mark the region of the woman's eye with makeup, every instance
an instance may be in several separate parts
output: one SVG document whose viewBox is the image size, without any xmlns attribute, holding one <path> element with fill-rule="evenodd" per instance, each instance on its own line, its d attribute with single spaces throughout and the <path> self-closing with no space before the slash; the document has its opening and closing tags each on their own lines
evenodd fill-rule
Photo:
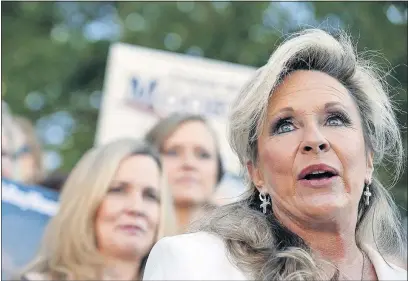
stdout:
<svg viewBox="0 0 408 281">
<path fill-rule="evenodd" d="M 327 124 L 331 126 L 341 126 L 343 124 L 342 120 L 338 119 L 340 118 L 334 118 L 332 117 L 327 120 Z"/>
<path fill-rule="evenodd" d="M 290 119 L 291 118 L 286 118 L 282 119 L 279 119 L 275 126 L 274 125 L 273 134 L 282 134 L 290 132 L 296 129 L 293 123 Z"/>
<path fill-rule="evenodd" d="M 279 126 L 278 133 L 284 133 L 289 132 L 293 130 L 294 130 L 294 128 L 293 124 L 287 123 L 288 124 L 283 124 L 280 128 Z"/>
<path fill-rule="evenodd" d="M 342 113 L 337 112 L 335 113 L 331 113 L 327 119 L 326 120 L 326 124 L 329 126 L 343 126 L 350 125 L 350 118 L 346 116 L 346 115 Z"/>
</svg>

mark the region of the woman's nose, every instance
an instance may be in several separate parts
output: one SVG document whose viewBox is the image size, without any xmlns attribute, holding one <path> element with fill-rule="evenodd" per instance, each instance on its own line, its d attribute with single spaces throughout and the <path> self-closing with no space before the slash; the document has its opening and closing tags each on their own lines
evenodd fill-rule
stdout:
<svg viewBox="0 0 408 281">
<path fill-rule="evenodd" d="M 329 143 L 323 134 L 317 129 L 314 129 L 309 131 L 305 133 L 304 139 L 302 143 L 301 148 L 302 153 L 315 153 L 326 152 L 331 149 L 330 148 L 330 144 Z"/>
<path fill-rule="evenodd" d="M 194 169 L 196 165 L 196 158 L 193 152 L 187 152 L 183 154 L 182 159 L 183 168 L 188 169 Z"/>
<path fill-rule="evenodd" d="M 317 153 L 327 151 L 329 147 L 329 144 L 326 142 L 319 144 L 308 144 L 304 145 L 302 149 L 305 153 L 309 152 L 313 152 Z"/>
<path fill-rule="evenodd" d="M 126 201 L 127 202 L 124 202 L 126 210 L 130 213 L 135 214 L 141 212 L 143 208 L 143 199 L 140 193 L 141 192 L 134 191 L 127 196 Z"/>
</svg>

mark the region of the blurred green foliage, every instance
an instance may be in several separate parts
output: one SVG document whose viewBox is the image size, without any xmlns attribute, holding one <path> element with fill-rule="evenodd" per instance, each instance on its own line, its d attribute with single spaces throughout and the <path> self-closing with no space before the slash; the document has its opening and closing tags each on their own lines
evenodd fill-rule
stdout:
<svg viewBox="0 0 408 281">
<path fill-rule="evenodd" d="M 254 3 L 242 2 L 63 2 L 2 2 L 2 78 L 2 96 L 9 104 L 14 113 L 28 117 L 35 123 L 46 150 L 56 152 L 62 158 L 60 170 L 69 171 L 85 151 L 93 145 L 109 46 L 113 42 L 119 41 L 137 45 L 255 66 L 262 66 L 281 39 L 282 35 L 305 26 L 340 27 L 348 30 L 357 42 L 359 51 L 375 50 L 384 55 L 376 58 L 383 68 L 391 72 L 387 80 L 394 89 L 395 98 L 403 110 L 407 106 L 407 2 L 258 2 Z M 399 205 L 407 206 L 407 174 L 405 173 L 392 191 Z M 398 117 L 402 125 L 406 127 L 406 114 L 399 112 Z M 386 182 L 388 177 L 384 171 L 380 171 L 381 176 Z M 406 131 L 403 135 L 406 141 Z"/>
</svg>

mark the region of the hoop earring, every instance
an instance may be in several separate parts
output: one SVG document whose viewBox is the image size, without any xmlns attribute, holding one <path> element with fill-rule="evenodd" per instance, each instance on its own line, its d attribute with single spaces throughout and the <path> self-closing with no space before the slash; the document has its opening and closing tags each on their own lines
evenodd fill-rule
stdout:
<svg viewBox="0 0 408 281">
<path fill-rule="evenodd" d="M 266 214 L 266 209 L 268 205 L 271 205 L 270 200 L 270 199 L 266 193 L 266 196 L 263 192 L 259 192 L 259 199 L 263 202 L 259 205 L 261 206 L 259 207 L 263 209 L 263 213 Z"/>
<path fill-rule="evenodd" d="M 372 193 L 371 193 L 369 188 L 370 186 L 369 184 L 365 184 L 365 189 L 366 189 L 363 194 L 364 194 L 365 198 L 365 205 L 367 205 L 368 206 L 370 202 L 369 201 L 371 195 L 372 197 Z"/>
</svg>

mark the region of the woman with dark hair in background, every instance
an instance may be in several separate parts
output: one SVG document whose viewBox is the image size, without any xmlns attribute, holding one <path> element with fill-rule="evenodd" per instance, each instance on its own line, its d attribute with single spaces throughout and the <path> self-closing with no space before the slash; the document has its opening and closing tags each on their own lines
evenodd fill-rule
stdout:
<svg viewBox="0 0 408 281">
<path fill-rule="evenodd" d="M 216 187 L 223 177 L 223 169 L 219 147 L 216 135 L 205 119 L 199 115 L 185 114 L 175 113 L 166 118 L 159 121 L 146 135 L 146 140 L 156 147 L 161 153 L 164 168 L 169 186 L 172 192 L 179 228 L 179 232 L 184 232 L 189 224 L 196 215 L 198 216 L 203 206 L 210 203 Z"/>
</svg>

